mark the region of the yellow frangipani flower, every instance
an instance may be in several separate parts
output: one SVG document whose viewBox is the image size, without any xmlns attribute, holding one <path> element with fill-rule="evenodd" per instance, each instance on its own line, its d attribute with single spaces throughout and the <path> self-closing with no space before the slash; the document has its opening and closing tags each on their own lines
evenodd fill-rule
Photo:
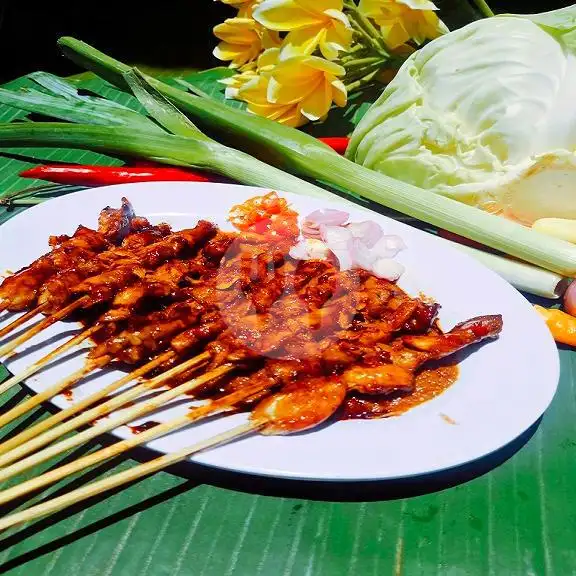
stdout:
<svg viewBox="0 0 576 576">
<path fill-rule="evenodd" d="M 232 5 L 239 10 L 237 16 L 240 17 L 252 18 L 254 8 L 263 0 L 221 0 L 225 3 Z"/>
<path fill-rule="evenodd" d="M 345 86 L 338 76 L 343 75 L 345 71 L 341 66 L 316 56 L 298 56 L 275 63 L 279 51 L 273 49 L 264 53 L 259 60 L 260 74 L 239 88 L 237 97 L 247 102 L 249 111 L 291 126 L 301 126 L 309 120 L 318 120 L 325 117 L 333 103 L 341 107 L 346 105 L 347 95 Z"/>
<path fill-rule="evenodd" d="M 257 61 L 251 63 L 246 65 L 241 68 L 241 73 L 235 75 L 231 77 L 219 80 L 219 83 L 226 85 L 225 96 L 228 99 L 239 99 L 238 93 L 241 88 L 250 81 L 256 79 L 259 74 L 264 75 L 268 74 L 276 64 L 278 59 L 279 48 L 274 47 L 266 50 L 259 56 Z"/>
<path fill-rule="evenodd" d="M 298 101 L 300 112 L 310 120 L 317 120 L 325 117 L 334 101 L 339 106 L 346 106 L 347 92 L 343 82 L 337 77 L 345 74 L 345 69 L 339 65 L 316 56 L 298 56 L 279 62 L 270 73 L 270 81 L 268 87 L 267 98 L 270 103 L 290 104 Z"/>
<path fill-rule="evenodd" d="M 433 39 L 449 31 L 444 24 L 438 17 L 435 12 L 437 8 L 434 3 L 429 0 L 360 0 L 359 9 L 364 15 L 374 20 L 379 27 L 387 45 L 393 50 L 411 39 L 421 44 L 425 39 Z"/>
<path fill-rule="evenodd" d="M 238 98 L 239 89 L 243 86 L 248 82 L 257 76 L 256 70 L 250 70 L 237 74 L 231 77 L 219 80 L 219 83 L 226 85 L 225 92 L 225 97 L 228 99 L 234 99 Z"/>
<path fill-rule="evenodd" d="M 352 38 L 352 30 L 347 16 L 342 12 L 343 0 L 263 0 L 256 5 L 253 11 L 253 17 L 266 28 L 271 30 L 288 32 L 283 44 L 281 59 L 286 59 L 301 55 L 311 55 L 318 46 L 324 58 L 332 60 L 338 57 L 338 52 L 349 48 Z"/>
<path fill-rule="evenodd" d="M 258 73 L 250 78 L 239 87 L 234 98 L 247 102 L 247 110 L 251 113 L 271 119 L 283 124 L 294 127 L 298 127 L 304 125 L 309 120 L 299 112 L 297 103 L 285 105 L 281 104 L 271 103 L 267 100 L 267 92 L 270 79 L 270 75 L 277 63 L 280 50 L 274 47 L 266 50 L 260 55 L 257 61 L 257 69 Z"/>
<path fill-rule="evenodd" d="M 298 103 L 286 104 L 270 103 L 267 99 L 267 95 L 270 78 L 265 75 L 258 75 L 239 89 L 237 98 L 246 102 L 248 111 L 254 114 L 265 117 L 283 124 L 293 127 L 298 127 L 308 122 L 307 118 L 300 113 L 298 109 Z"/>
<path fill-rule="evenodd" d="M 256 59 L 262 49 L 280 44 L 280 39 L 276 32 L 266 30 L 251 18 L 236 18 L 226 19 L 225 22 L 214 27 L 213 32 L 221 41 L 212 53 L 220 60 L 229 61 L 232 68 L 237 68 Z"/>
</svg>

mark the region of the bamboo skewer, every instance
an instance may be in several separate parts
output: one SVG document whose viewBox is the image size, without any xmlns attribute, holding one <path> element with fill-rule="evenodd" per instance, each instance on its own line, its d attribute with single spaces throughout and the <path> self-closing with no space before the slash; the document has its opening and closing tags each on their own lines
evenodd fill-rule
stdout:
<svg viewBox="0 0 576 576">
<path fill-rule="evenodd" d="M 226 364 L 209 372 L 164 392 L 158 396 L 126 410 L 122 413 L 58 443 L 0 470 L 0 482 L 5 480 L 35 465 L 98 436 L 103 433 L 114 429 L 130 422 L 149 412 L 156 410 L 177 397 L 197 389 L 205 384 L 222 376 L 235 368 L 233 364 Z M 143 392 L 159 385 L 158 379 L 167 375 L 176 369 L 172 369 L 159 377 L 127 391 L 104 405 L 96 407 L 80 415 L 76 418 L 45 434 L 58 437 L 77 428 L 80 422 L 86 423 L 124 405 L 128 402 L 138 397 Z M 178 366 L 180 373 L 190 368 L 196 357 Z M 149 437 L 145 435 L 151 433 L 155 428 L 139 435 L 137 439 Z M 170 377 L 176 375 L 172 373 Z"/>
<path fill-rule="evenodd" d="M 116 456 L 152 440 L 210 416 L 230 410 L 240 401 L 248 398 L 264 388 L 262 384 L 256 384 L 227 395 L 207 405 L 199 407 L 184 415 L 173 419 L 132 437 L 102 449 L 8 489 L 0 492 L 0 505 L 4 504 L 40 488 L 53 483 L 70 475 Z"/>
<path fill-rule="evenodd" d="M 100 329 L 102 325 L 95 325 L 80 333 L 39 360 L 34 363 L 21 373 L 12 377 L 0 385 L 0 394 L 1 394 L 23 381 L 37 372 L 52 360 L 85 340 Z"/>
<path fill-rule="evenodd" d="M 85 376 L 94 370 L 103 367 L 109 362 L 109 358 L 104 356 L 89 363 L 65 379 L 37 394 L 0 416 L 0 429 L 20 416 L 28 412 L 42 403 L 52 398 L 64 390 L 72 386 Z"/>
<path fill-rule="evenodd" d="M 210 357 L 207 353 L 201 354 L 155 378 L 130 389 L 118 396 L 85 412 L 80 412 L 85 408 L 94 404 L 122 386 L 154 369 L 174 355 L 167 352 L 140 368 L 67 409 L 56 414 L 44 421 L 0 445 L 0 469 L 36 450 L 56 440 L 68 432 L 89 423 L 138 397 L 141 393 L 158 386 L 172 377 L 199 365 Z M 71 420 L 47 432 L 52 426 L 79 412 L 81 413 Z"/>
<path fill-rule="evenodd" d="M 67 316 L 71 313 L 89 302 L 89 296 L 85 296 L 47 317 L 38 324 L 32 328 L 0 348 L 0 356 L 5 356 L 14 351 L 16 347 L 30 339 L 48 327 Z"/>
<path fill-rule="evenodd" d="M 50 440 L 40 441 L 45 437 L 39 435 L 59 423 L 89 407 L 130 382 L 147 374 L 175 356 L 174 351 L 168 351 L 158 356 L 149 362 L 116 381 L 67 408 L 56 413 L 35 425 L 25 430 L 19 434 L 0 444 L 0 467 L 4 466 L 13 461 L 12 458 L 2 456 L 32 438 L 36 439 L 28 451 L 20 452 L 14 459 L 26 454 L 50 442 Z"/>
<path fill-rule="evenodd" d="M 49 304 L 45 303 L 31 310 L 20 316 L 8 325 L 1 329 L 0 330 L 0 338 L 2 338 L 35 316 L 43 311 Z M 4 311 L 0 307 L 0 312 Z"/>
<path fill-rule="evenodd" d="M 8 516 L 0 520 L 0 531 L 19 524 L 39 518 L 66 508 L 71 505 L 156 472 L 182 460 L 191 455 L 227 442 L 259 429 L 263 425 L 252 423 L 247 423 L 178 451 L 155 459 L 122 472 L 75 490 L 69 493 L 32 507 L 28 509 Z"/>
</svg>

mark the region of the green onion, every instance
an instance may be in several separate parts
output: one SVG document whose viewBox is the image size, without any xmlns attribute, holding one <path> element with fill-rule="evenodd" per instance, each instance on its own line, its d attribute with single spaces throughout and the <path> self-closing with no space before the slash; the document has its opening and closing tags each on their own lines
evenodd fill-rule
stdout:
<svg viewBox="0 0 576 576">
<path fill-rule="evenodd" d="M 576 276 L 576 246 L 568 242 L 546 236 L 516 223 L 391 178 L 360 166 L 338 155 L 309 135 L 261 117 L 255 116 L 214 100 L 196 96 L 147 76 L 148 82 L 187 114 L 192 116 L 201 126 L 217 133 L 224 139 L 230 141 L 280 167 L 309 178 L 313 178 L 377 202 L 387 207 L 476 241 L 546 269 L 571 277 Z M 86 44 L 71 38 L 61 38 L 58 43 L 68 57 L 123 89 L 127 88 L 124 74 L 129 71 L 129 67 L 109 57 Z M 283 191 L 299 191 L 285 186 Z M 274 187 L 278 184 L 263 184 Z"/>
<path fill-rule="evenodd" d="M 247 184 L 283 190 L 291 190 L 312 196 L 323 198 L 330 197 L 330 193 L 319 187 L 264 163 L 242 152 L 222 145 L 209 139 L 197 139 L 136 129 L 132 127 L 116 126 L 109 127 L 75 124 L 46 122 L 36 123 L 29 122 L 0 125 L 0 148 L 17 146 L 30 147 L 52 146 L 66 148 L 76 148 L 148 159 L 161 163 L 201 168 L 215 172 Z"/>
</svg>

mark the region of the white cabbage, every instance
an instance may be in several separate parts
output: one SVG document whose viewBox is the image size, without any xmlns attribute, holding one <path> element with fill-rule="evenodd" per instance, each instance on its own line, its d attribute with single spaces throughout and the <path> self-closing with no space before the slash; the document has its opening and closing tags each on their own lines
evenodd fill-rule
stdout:
<svg viewBox="0 0 576 576">
<path fill-rule="evenodd" d="M 477 21 L 432 41 L 411 56 L 355 129 L 347 154 L 350 158 L 367 167 L 418 186 L 529 223 L 540 217 L 576 218 L 576 6 L 537 15 L 496 17 Z"/>
</svg>

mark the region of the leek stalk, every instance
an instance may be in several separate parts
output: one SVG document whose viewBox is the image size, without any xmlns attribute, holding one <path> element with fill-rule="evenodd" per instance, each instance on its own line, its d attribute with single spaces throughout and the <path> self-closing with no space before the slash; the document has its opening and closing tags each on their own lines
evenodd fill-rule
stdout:
<svg viewBox="0 0 576 576">
<path fill-rule="evenodd" d="M 65 148 L 75 148 L 147 159 L 158 162 L 205 169 L 218 173 L 246 184 L 282 190 L 289 190 L 324 199 L 332 197 L 329 192 L 317 186 L 262 162 L 240 151 L 226 147 L 211 140 L 196 140 L 192 138 L 139 130 L 134 128 L 114 126 L 106 127 L 89 125 L 48 122 L 36 123 L 28 122 L 0 125 L 0 147 L 36 147 L 53 146 Z"/>
<path fill-rule="evenodd" d="M 568 242 L 546 236 L 516 223 L 391 178 L 360 166 L 338 155 L 309 135 L 302 132 L 228 106 L 215 100 L 199 97 L 146 76 L 149 83 L 202 126 L 216 132 L 247 150 L 284 169 L 331 184 L 433 225 L 443 228 L 564 276 L 576 277 L 576 246 Z M 128 89 L 123 75 L 131 69 L 80 41 L 70 38 L 61 38 L 58 44 L 69 58 L 123 89 Z M 305 191 L 284 187 L 284 191 Z M 264 185 L 281 188 L 277 184 Z"/>
<path fill-rule="evenodd" d="M 493 254 L 451 241 L 445 240 L 458 250 L 467 254 L 486 266 L 496 273 L 520 291 L 546 298 L 555 299 L 561 298 L 571 281 L 571 280 L 555 273 L 515 260 Z"/>
</svg>

